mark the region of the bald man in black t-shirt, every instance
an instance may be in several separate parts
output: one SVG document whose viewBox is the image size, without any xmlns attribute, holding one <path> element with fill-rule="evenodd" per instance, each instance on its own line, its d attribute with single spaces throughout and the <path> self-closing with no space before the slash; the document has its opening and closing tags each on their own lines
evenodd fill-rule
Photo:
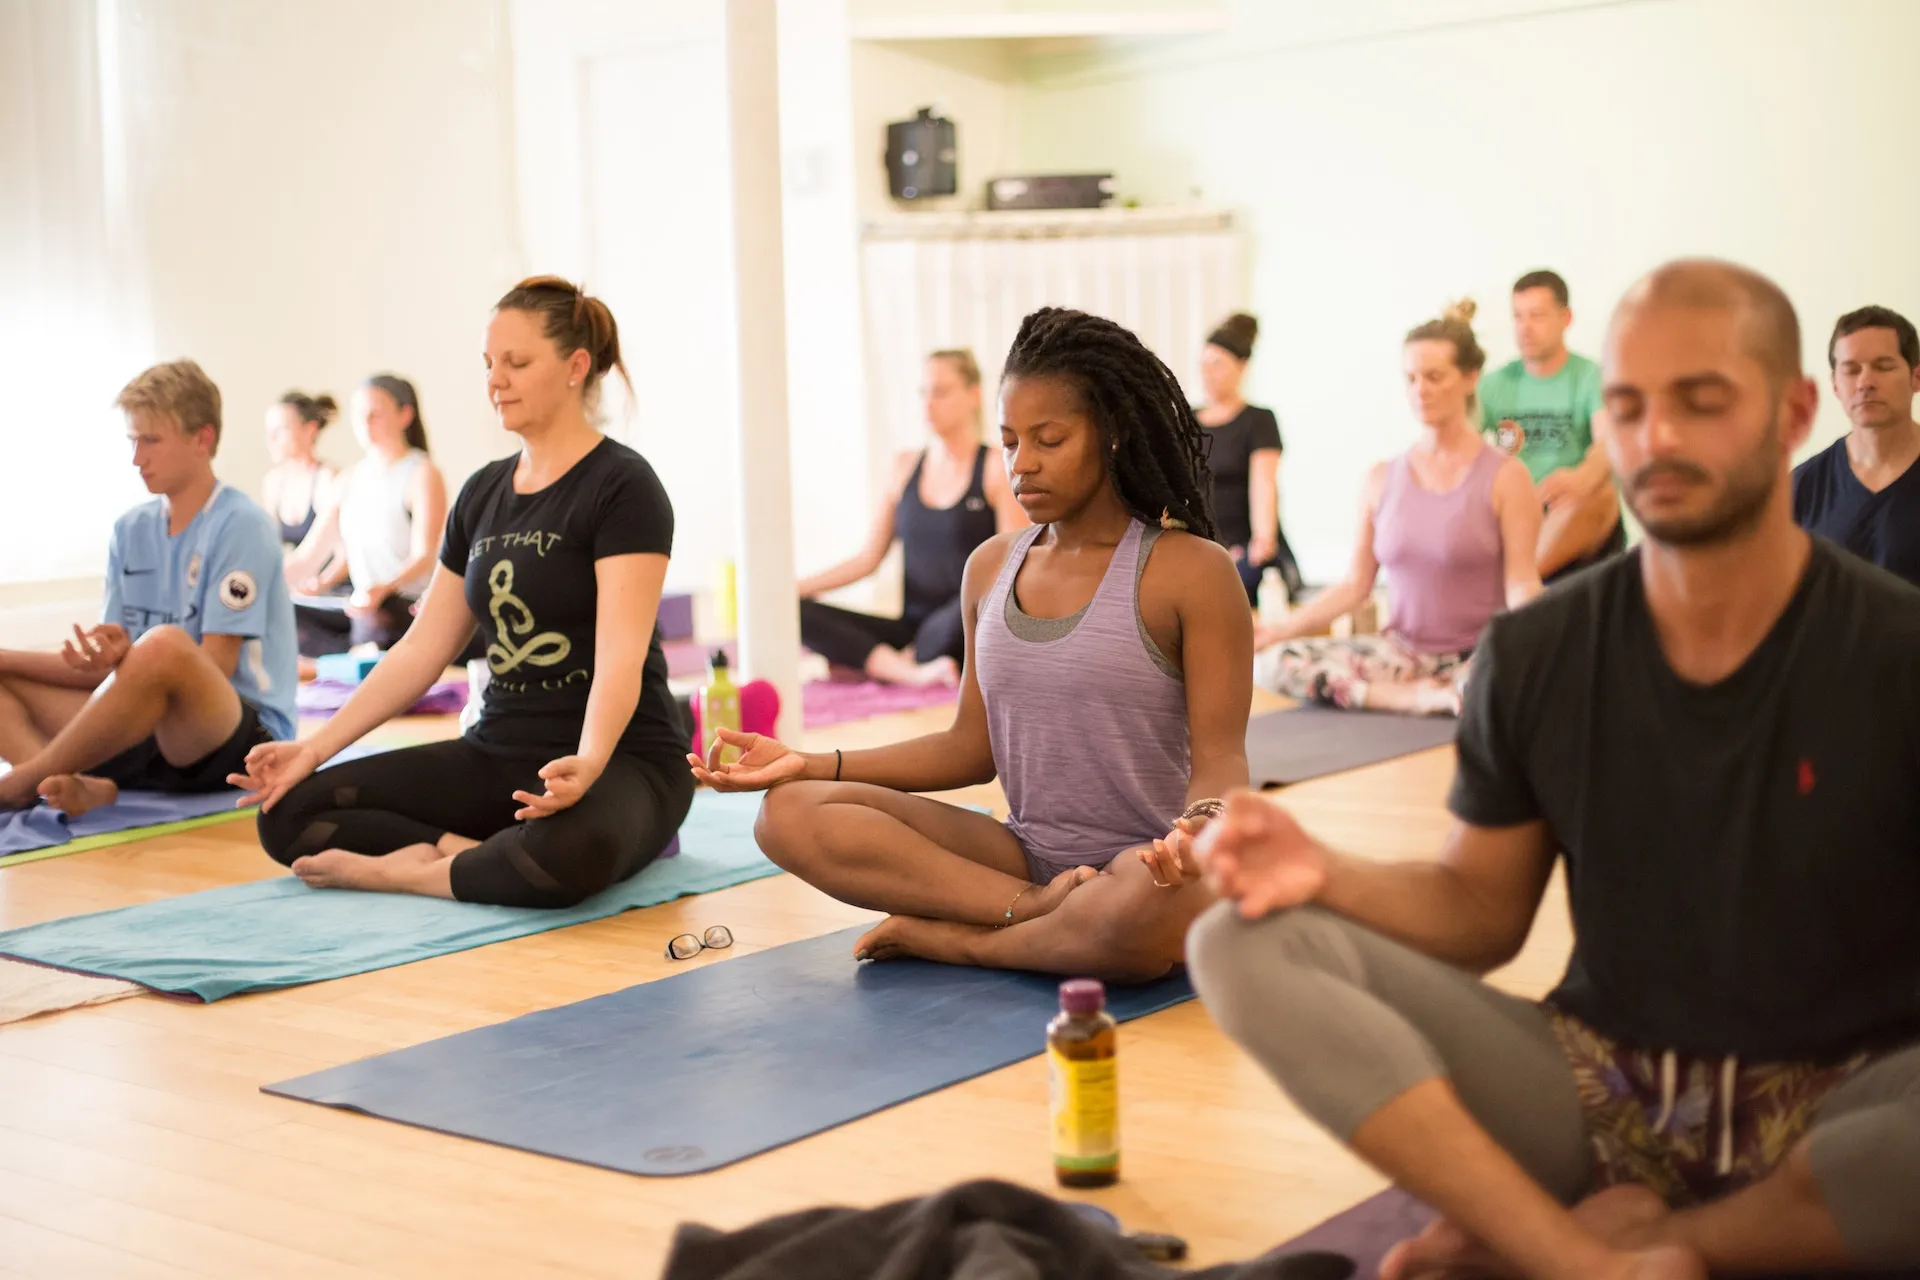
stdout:
<svg viewBox="0 0 1920 1280">
<path fill-rule="evenodd" d="M 1800 373 L 1798 321 L 1773 283 L 1727 263 L 1679 262 L 1659 269 L 1630 290 L 1613 319 L 1603 364 L 1611 464 L 1647 542 L 1490 624 L 1468 688 L 1450 806 L 1458 821 L 1437 862 L 1391 865 L 1343 856 L 1320 845 L 1276 805 L 1243 795 L 1202 836 L 1200 864 L 1225 901 L 1197 922 L 1187 944 L 1194 982 L 1216 1017 L 1313 1117 L 1444 1217 L 1384 1263 L 1385 1280 L 1493 1273 L 1546 1277 L 1694 1277 L 1920 1266 L 1920 697 L 1920 591 L 1804 532 L 1793 523 L 1787 461 L 1814 419 L 1816 387 Z M 1520 951 L 1558 859 L 1564 858 L 1575 943 L 1564 980 L 1543 1005 L 1508 997 L 1476 979 Z"/>
</svg>

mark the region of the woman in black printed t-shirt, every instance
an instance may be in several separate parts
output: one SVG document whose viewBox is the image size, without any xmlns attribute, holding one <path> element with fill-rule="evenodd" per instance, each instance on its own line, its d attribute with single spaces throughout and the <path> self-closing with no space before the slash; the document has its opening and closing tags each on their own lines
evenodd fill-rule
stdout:
<svg viewBox="0 0 1920 1280">
<path fill-rule="evenodd" d="M 484 466 L 465 483 L 449 515 L 438 567 L 412 627 L 319 735 L 257 748 L 233 782 L 261 796 L 260 835 L 267 852 L 313 886 L 411 893 L 512 906 L 566 908 L 640 871 L 665 849 L 689 810 L 694 786 L 683 764 L 687 737 L 667 685 L 667 667 L 655 624 L 673 538 L 673 510 L 653 469 L 638 453 L 602 435 L 591 422 L 601 379 L 612 370 L 625 377 L 614 319 L 604 304 L 557 277 L 536 277 L 514 287 L 497 303 L 486 333 L 488 390 L 502 426 L 522 440 L 519 454 Z M 491 674 L 478 721 L 463 738 L 383 754 L 315 773 L 323 761 L 413 704 L 467 644 L 478 626 Z"/>
</svg>

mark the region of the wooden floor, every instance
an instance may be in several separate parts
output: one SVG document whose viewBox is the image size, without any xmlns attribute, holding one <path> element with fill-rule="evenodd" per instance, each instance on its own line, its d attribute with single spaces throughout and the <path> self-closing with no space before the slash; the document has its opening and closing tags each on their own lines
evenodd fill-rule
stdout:
<svg viewBox="0 0 1920 1280">
<path fill-rule="evenodd" d="M 363 976 L 203 1006 L 146 996 L 0 1027 L 0 1277 L 654 1276 L 680 1220 L 730 1226 L 821 1202 L 871 1204 L 987 1175 L 1050 1189 L 1044 1063 L 1032 1059 L 719 1172 L 677 1179 L 632 1178 L 260 1094 L 262 1084 L 681 972 L 661 955 L 670 935 L 723 922 L 736 934 L 735 955 L 818 935 L 867 918 L 784 875 L 639 912 Z M 1308 1124 L 1214 1028 L 1197 1002 L 1122 1027 L 1125 1181 L 1090 1196 L 1135 1228 L 1185 1236 L 1201 1264 L 1255 1254 L 1377 1190 L 1381 1182 Z M 0 928 L 281 874 L 254 845 L 250 822 L 239 823 L 0 870 Z M 1423 857 L 1439 846 L 1452 758 L 1442 750 L 1295 787 L 1285 800 L 1309 827 L 1339 847 L 1374 857 Z M 1525 954 L 1497 979 L 1511 990 L 1537 995 L 1558 975 L 1569 937 L 1558 888 Z M 944 711 L 897 716 L 815 734 L 811 745 L 867 746 L 941 725 Z M 415 739 L 452 732 L 445 723 L 391 727 Z M 997 788 L 979 788 L 962 798 L 1000 806 Z M 726 963 L 725 952 L 688 963 Z"/>
</svg>

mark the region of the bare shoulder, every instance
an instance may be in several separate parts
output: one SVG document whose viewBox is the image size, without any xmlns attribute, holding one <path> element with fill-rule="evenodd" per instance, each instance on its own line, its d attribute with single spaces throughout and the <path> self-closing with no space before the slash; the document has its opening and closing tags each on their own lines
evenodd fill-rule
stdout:
<svg viewBox="0 0 1920 1280">
<path fill-rule="evenodd" d="M 1518 457 L 1508 456 L 1501 463 L 1492 481 L 1492 493 L 1497 502 L 1508 496 L 1523 497 L 1528 501 L 1533 501 L 1533 483 L 1531 474 L 1525 464 Z"/>
<path fill-rule="evenodd" d="M 997 534 L 978 545 L 968 558 L 963 577 L 963 597 L 976 599 L 986 593 L 1003 568 L 1014 545 L 1028 531 L 1018 530 Z"/>
<path fill-rule="evenodd" d="M 896 500 L 904 491 L 906 484 L 922 455 L 920 450 L 904 450 L 897 453 L 892 462 L 888 485 L 889 491 Z"/>
<path fill-rule="evenodd" d="M 1169 530 L 1160 534 L 1153 547 L 1142 576 L 1142 595 L 1164 593 L 1178 600 L 1201 600 L 1217 596 L 1244 604 L 1246 596 L 1235 562 L 1228 550 L 1211 540 L 1182 530 Z"/>
</svg>

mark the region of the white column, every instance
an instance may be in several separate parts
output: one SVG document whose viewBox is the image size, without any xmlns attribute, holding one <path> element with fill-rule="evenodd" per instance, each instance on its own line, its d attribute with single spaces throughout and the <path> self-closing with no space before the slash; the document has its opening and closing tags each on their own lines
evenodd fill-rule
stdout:
<svg viewBox="0 0 1920 1280">
<path fill-rule="evenodd" d="M 796 732 L 801 724 L 798 620 L 792 530 L 782 229 L 776 0 L 726 0 L 726 34 L 739 392 L 737 503 L 740 559 L 737 569 L 739 657 L 743 677 L 771 681 L 781 694 L 781 731 Z"/>
</svg>

